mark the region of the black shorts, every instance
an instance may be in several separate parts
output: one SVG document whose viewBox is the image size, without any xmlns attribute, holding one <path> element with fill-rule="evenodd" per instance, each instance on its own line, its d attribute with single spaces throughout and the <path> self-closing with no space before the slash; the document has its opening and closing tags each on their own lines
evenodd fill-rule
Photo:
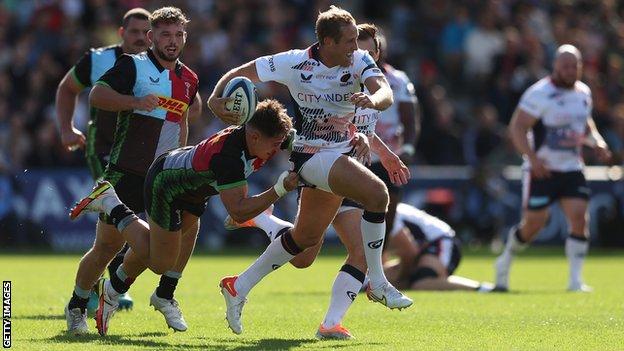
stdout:
<svg viewBox="0 0 624 351">
<path fill-rule="evenodd" d="M 523 176 L 523 206 L 529 210 L 540 210 L 552 204 L 553 202 L 562 198 L 578 198 L 588 200 L 591 192 L 587 185 L 585 177 L 582 171 L 562 172 L 551 172 L 551 177 L 540 179 L 532 178 L 528 169 Z"/>
<path fill-rule="evenodd" d="M 433 255 L 439 258 L 443 265 L 446 267 L 448 275 L 452 275 L 457 268 L 461 260 L 461 246 L 458 238 L 454 238 L 444 237 L 442 238 L 430 243 L 419 256 L 428 255 Z M 420 257 L 416 261 L 417 265 Z"/>
<path fill-rule="evenodd" d="M 143 186 L 145 181 L 144 177 L 118 169 L 113 165 L 109 165 L 102 176 L 104 180 L 110 182 L 120 200 L 130 209 L 137 214 L 141 213 L 145 211 L 145 207 L 143 195 Z M 113 224 L 112 219 L 108 216 L 102 213 L 99 219 L 108 224 Z"/>
<path fill-rule="evenodd" d="M 206 201 L 202 198 L 193 198 L 184 193 L 183 188 L 175 184 L 177 180 L 179 183 L 180 178 L 176 176 L 176 172 L 183 172 L 187 170 L 171 169 L 164 169 L 165 158 L 170 154 L 168 152 L 158 157 L 153 163 L 148 171 L 143 189 L 146 207 L 146 211 L 150 219 L 164 229 L 171 231 L 177 231 L 181 229 L 182 219 L 182 211 L 186 211 L 198 217 L 202 215 L 206 208 Z"/>
<path fill-rule="evenodd" d="M 85 156 L 87 165 L 94 181 L 97 180 L 103 176 L 105 170 L 108 163 L 108 159 L 109 155 L 99 154 L 92 154 L 86 151 Z"/>
</svg>

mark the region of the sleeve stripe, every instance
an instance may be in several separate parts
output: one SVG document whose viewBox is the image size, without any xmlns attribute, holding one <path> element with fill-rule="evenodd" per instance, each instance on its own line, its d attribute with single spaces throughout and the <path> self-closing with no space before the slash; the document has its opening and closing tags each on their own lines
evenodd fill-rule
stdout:
<svg viewBox="0 0 624 351">
<path fill-rule="evenodd" d="M 109 84 L 104 81 L 99 80 L 97 81 L 96 81 L 95 85 L 101 85 L 109 87 L 112 87 Z"/>
<path fill-rule="evenodd" d="M 247 180 L 243 180 L 237 182 L 221 185 L 217 185 L 215 189 L 219 191 L 226 190 L 242 186 L 247 185 Z"/>
<path fill-rule="evenodd" d="M 76 83 L 78 84 L 81 90 L 87 87 L 85 84 L 81 82 L 76 73 L 74 67 L 72 67 L 71 70 L 71 75 Z"/>
<path fill-rule="evenodd" d="M 365 67 L 362 71 L 362 74 L 369 69 L 377 68 L 378 67 L 374 64 L 369 64 L 369 65 Z"/>
</svg>

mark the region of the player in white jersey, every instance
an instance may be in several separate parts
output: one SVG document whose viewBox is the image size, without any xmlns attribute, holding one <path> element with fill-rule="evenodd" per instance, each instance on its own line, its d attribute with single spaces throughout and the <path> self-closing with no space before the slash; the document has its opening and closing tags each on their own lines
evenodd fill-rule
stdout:
<svg viewBox="0 0 624 351">
<path fill-rule="evenodd" d="M 235 114 L 225 109 L 226 98 L 219 98 L 227 81 L 236 76 L 245 76 L 254 81 L 276 81 L 287 86 L 296 106 L 295 127 L 298 131 L 291 157 L 295 170 L 307 186 L 302 189 L 298 215 L 294 226 L 270 244 L 262 255 L 241 275 L 222 279 L 221 285 L 227 308 L 226 317 L 230 328 L 237 334 L 242 332 L 241 313 L 249 291 L 265 276 L 282 265 L 307 248 L 318 244 L 335 215 L 344 197 L 352 198 L 365 208 L 361 221 L 364 250 L 370 278 L 370 298 L 391 308 L 406 308 L 413 302 L 393 287 L 386 279 L 381 262 L 381 254 L 385 232 L 385 215 L 388 203 L 388 192 L 382 181 L 362 165 L 346 154 L 355 149 L 355 158 L 370 160 L 368 140 L 363 134 L 357 134 L 352 121 L 356 108 L 386 109 L 393 103 L 392 92 L 382 73 L 368 53 L 357 48 L 357 27 L 351 13 L 334 6 L 319 14 L 316 25 L 318 42 L 306 50 L 293 50 L 259 58 L 232 70 L 221 78 L 208 101 L 211 110 L 223 119 L 238 119 Z M 360 83 L 367 87 L 370 95 L 360 91 Z"/>
<path fill-rule="evenodd" d="M 340 239 L 346 247 L 348 254 L 346 261 L 338 273 L 333 284 L 329 309 L 316 334 L 319 339 L 347 339 L 353 337 L 347 328 L 342 326 L 341 322 L 348 309 L 355 299 L 364 282 L 367 268 L 362 239 L 360 234 L 361 230 L 360 223 L 364 208 L 353 200 L 345 199 L 342 204 L 332 223 Z M 367 108 L 360 108 L 356 110 L 353 122 L 358 132 L 367 136 L 371 143 L 371 148 L 385 172 L 384 176 L 392 186 L 398 187 L 405 184 L 409 175 L 409 170 L 400 159 L 375 133 L 376 126 L 379 121 L 380 114 L 378 110 Z M 268 213 L 262 213 L 253 219 L 241 224 L 234 222 L 230 217 L 226 218 L 225 227 L 230 230 L 243 227 L 257 227 L 265 231 L 272 242 L 294 224 L 284 221 Z M 358 47 L 371 53 L 373 58 L 378 58 L 378 44 L 375 39 L 377 31 L 376 26 L 369 24 L 358 24 Z M 308 248 L 293 258 L 290 262 L 297 268 L 305 268 L 310 266 L 316 258 L 322 245 L 322 240 L 314 246 Z M 397 169 L 401 170 L 398 177 L 393 172 Z"/>
<path fill-rule="evenodd" d="M 452 275 L 461 261 L 461 250 L 454 231 L 447 223 L 412 206 L 401 202 L 397 207 L 394 225 L 389 240 L 389 248 L 396 253 L 398 259 L 388 262 L 383 266 L 390 281 L 400 287 L 418 290 L 470 290 L 482 292 L 492 291 L 493 287 L 492 283 L 482 283 L 469 279 Z"/>
<path fill-rule="evenodd" d="M 566 240 L 565 250 L 569 263 L 570 273 L 568 291 L 591 291 L 581 280 L 581 271 L 588 248 L 588 219 L 587 206 L 590 193 L 583 174 L 584 163 L 581 154 L 582 144 L 593 147 L 602 161 L 610 159 L 610 152 L 591 118 L 592 100 L 590 88 L 579 80 L 582 73 L 582 59 L 579 50 L 571 45 L 562 45 L 557 50 L 552 74 L 531 86 L 523 95 L 510 123 L 509 129 L 514 146 L 524 156 L 523 201 L 522 221 L 510 231 L 504 250 L 495 263 L 497 291 L 508 291 L 510 266 L 514 254 L 527 247 L 547 221 L 549 214 L 548 208 L 551 203 L 558 201 L 568 221 L 570 234 Z"/>
</svg>

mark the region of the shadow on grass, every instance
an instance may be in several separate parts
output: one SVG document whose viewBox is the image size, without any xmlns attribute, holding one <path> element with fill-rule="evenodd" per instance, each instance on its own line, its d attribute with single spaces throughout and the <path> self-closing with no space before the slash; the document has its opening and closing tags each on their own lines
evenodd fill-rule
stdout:
<svg viewBox="0 0 624 351">
<path fill-rule="evenodd" d="M 146 337 L 158 337 L 167 335 L 168 334 L 159 332 L 151 333 L 145 333 L 134 336 L 129 336 L 109 335 L 102 337 L 96 334 L 90 334 L 78 336 L 71 335 L 64 332 L 48 339 L 51 341 L 62 344 L 75 343 L 84 343 L 86 348 L 94 343 L 106 345 L 121 346 L 138 346 L 136 347 L 155 349 L 160 348 L 165 350 L 169 350 L 174 348 L 208 350 L 226 350 L 230 345 L 226 344 L 210 345 L 199 345 L 187 344 L 175 342 L 171 343 L 146 339 L 141 337 L 143 335 Z M 37 342 L 41 342 L 41 339 L 32 339 L 29 341 Z"/>
<path fill-rule="evenodd" d="M 24 319 L 25 320 L 64 320 L 65 316 L 61 314 L 54 314 L 50 315 L 42 314 L 39 314 L 35 315 L 31 315 L 13 316 L 14 320 Z"/>
<path fill-rule="evenodd" d="M 231 338 L 214 339 L 198 337 L 197 339 L 204 340 L 210 344 L 216 342 L 222 345 L 230 345 L 229 350 L 243 351 L 260 350 L 287 350 L 307 344 L 314 344 L 314 349 L 338 349 L 346 347 L 363 346 L 369 346 L 380 345 L 379 343 L 361 342 L 353 340 L 345 340 L 341 341 L 333 340 L 326 340 L 328 341 L 307 338 L 305 339 L 282 339 L 272 338 L 257 340 L 240 339 L 235 337 Z M 243 345 L 231 347 L 237 344 L 243 344 Z"/>
</svg>

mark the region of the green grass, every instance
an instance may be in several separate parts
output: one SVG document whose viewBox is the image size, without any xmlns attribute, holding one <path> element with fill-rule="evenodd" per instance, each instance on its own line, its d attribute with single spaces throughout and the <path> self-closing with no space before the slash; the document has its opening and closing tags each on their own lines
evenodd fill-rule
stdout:
<svg viewBox="0 0 624 351">
<path fill-rule="evenodd" d="M 344 322 L 357 339 L 344 342 L 315 340 L 314 333 L 324 315 L 333 278 L 342 261 L 342 256 L 325 254 L 308 270 L 297 270 L 288 265 L 266 278 L 251 294 L 243 316 L 245 331 L 241 336 L 232 335 L 224 320 L 224 304 L 217 287 L 220 276 L 238 273 L 254 260 L 255 255 L 196 255 L 189 264 L 176 293 L 190 327 L 186 333 L 174 333 L 166 328 L 162 316 L 148 307 L 149 297 L 157 283 L 157 277 L 149 272 L 141 276 L 130 290 L 136 305 L 132 312 L 120 312 L 112 319 L 109 335 L 101 338 L 96 334 L 94 321 L 90 319 L 91 335 L 75 338 L 65 334 L 65 322 L 62 312 L 72 290 L 78 255 L 0 254 L 0 278 L 12 281 L 12 305 L 13 349 L 20 350 L 212 350 L 299 349 L 332 350 L 426 350 L 624 350 L 624 262 L 622 252 L 592 252 L 585 267 L 585 279 L 597 290 L 591 294 L 566 293 L 567 263 L 560 249 L 533 249 L 515 261 L 511 279 L 513 292 L 506 294 L 480 294 L 469 292 L 409 292 L 416 305 L 404 311 L 390 311 L 360 295 L 350 310 Z M 491 281 L 493 256 L 485 253 L 466 255 L 456 274 L 479 280 Z"/>
</svg>

